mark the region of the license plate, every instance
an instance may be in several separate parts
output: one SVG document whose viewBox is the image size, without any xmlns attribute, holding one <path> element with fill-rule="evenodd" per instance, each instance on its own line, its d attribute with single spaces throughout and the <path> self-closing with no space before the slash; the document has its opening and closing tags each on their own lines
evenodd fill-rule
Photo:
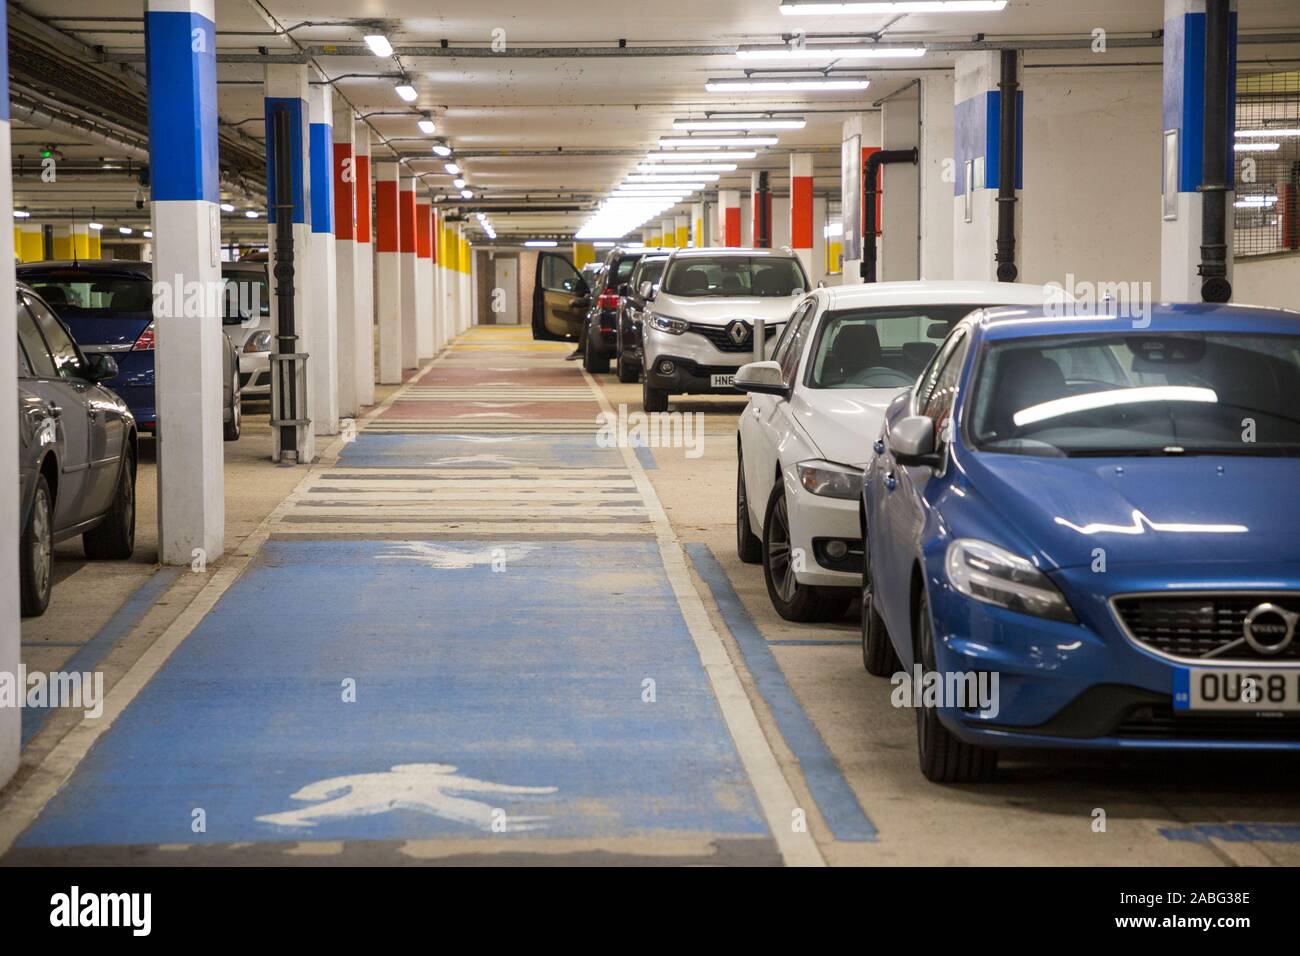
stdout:
<svg viewBox="0 0 1300 956">
<path fill-rule="evenodd" d="M 1181 711 L 1223 711 L 1256 712 L 1300 711 L 1300 669 L 1287 670 L 1259 668 L 1179 668 L 1174 675 L 1174 709 Z"/>
<path fill-rule="evenodd" d="M 712 388 L 730 388 L 734 387 L 735 374 L 715 374 L 710 376 L 710 383 Z"/>
</svg>

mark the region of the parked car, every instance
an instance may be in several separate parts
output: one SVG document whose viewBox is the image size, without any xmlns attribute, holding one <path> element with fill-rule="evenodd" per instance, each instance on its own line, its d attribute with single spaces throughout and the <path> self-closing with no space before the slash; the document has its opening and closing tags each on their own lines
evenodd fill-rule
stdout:
<svg viewBox="0 0 1300 956">
<path fill-rule="evenodd" d="M 583 368 L 594 374 L 609 372 L 611 358 L 616 354 L 618 321 L 623 289 L 644 252 L 616 245 L 607 254 L 593 289 L 585 324 L 582 331 L 580 344 L 583 350 Z"/>
<path fill-rule="evenodd" d="M 152 262 L 94 260 L 81 262 L 59 261 L 35 263 L 18 268 L 18 277 L 36 290 L 69 328 L 82 351 L 87 355 L 108 354 L 114 357 L 120 371 L 107 384 L 127 402 L 142 432 L 154 432 L 158 426 L 155 398 L 155 330 L 153 304 Z M 224 436 L 227 441 L 238 440 L 242 426 L 239 353 L 229 336 L 223 336 L 223 410 Z"/>
<path fill-rule="evenodd" d="M 590 294 L 590 286 L 567 257 L 559 253 L 543 252 L 538 257 L 535 273 L 531 326 L 534 340 L 574 340 L 578 338 L 586 317 Z"/>
<path fill-rule="evenodd" d="M 1300 483 L 1300 312 L 1196 304 L 1156 306 L 1143 324 L 1107 316 L 1052 318 L 1033 310 L 979 312 L 959 323 L 913 388 L 891 402 L 862 484 L 868 554 L 862 594 L 864 664 L 875 675 L 918 665 L 924 675 L 993 680 L 992 706 L 956 706 L 951 696 L 917 708 L 919 757 L 926 778 L 946 782 L 988 779 L 1003 748 L 1300 750 L 1300 507 L 1293 491 Z"/>
<path fill-rule="evenodd" d="M 617 333 L 615 351 L 616 372 L 619 381 L 623 383 L 637 382 L 643 367 L 642 331 L 648 299 L 642 294 L 642 289 L 652 294 L 656 291 L 668 259 L 667 255 L 650 254 L 642 257 L 637 263 L 629 280 L 620 289 L 621 296 L 617 322 Z"/>
<path fill-rule="evenodd" d="M 223 326 L 239 354 L 239 368 L 240 394 L 242 398 L 269 398 L 271 382 L 269 357 L 274 343 L 271 322 L 271 301 L 266 261 L 241 260 L 222 263 L 222 276 L 225 281 L 225 310 L 223 314 Z"/>
<path fill-rule="evenodd" d="M 859 516 L 862 471 L 871 456 L 870 444 L 879 434 L 885 408 L 900 390 L 911 387 L 953 326 L 972 311 L 990 305 L 1044 305 L 1044 286 L 987 282 L 938 281 L 878 283 L 818 289 L 802 301 L 775 348 L 772 361 L 744 366 L 737 375 L 736 387 L 751 394 L 738 428 L 737 533 L 739 555 L 744 562 L 762 563 L 769 597 L 778 614 L 790 621 L 840 618 L 861 587 L 863 553 Z M 1064 293 L 1046 293 L 1059 302 Z"/>
<path fill-rule="evenodd" d="M 769 347 L 810 284 L 797 256 L 788 249 L 675 249 L 669 256 L 658 291 L 648 287 L 649 317 L 643 328 L 644 371 L 643 406 L 647 412 L 665 412 L 670 396 L 677 394 L 735 394 L 733 380 L 737 369 L 755 354 L 753 338 L 754 320 L 765 319 L 765 348 Z"/>
<path fill-rule="evenodd" d="M 88 559 L 126 559 L 134 549 L 137 425 L 125 402 L 102 384 L 118 375 L 117 363 L 110 354 L 83 355 L 66 327 L 31 288 L 19 284 L 16 307 L 19 423 L 20 579 L 21 614 L 38 617 L 48 606 L 52 588 L 53 546 L 60 541 L 80 535 Z"/>
</svg>

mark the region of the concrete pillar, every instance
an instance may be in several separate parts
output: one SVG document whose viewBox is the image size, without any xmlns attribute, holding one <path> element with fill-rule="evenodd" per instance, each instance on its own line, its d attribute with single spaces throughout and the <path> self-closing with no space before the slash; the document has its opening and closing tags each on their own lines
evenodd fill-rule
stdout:
<svg viewBox="0 0 1300 956">
<path fill-rule="evenodd" d="M 827 239 L 826 232 L 828 200 L 824 197 L 814 197 L 812 202 L 813 210 L 813 244 L 809 274 L 810 280 L 814 288 L 825 279 L 827 272 Z"/>
<path fill-rule="evenodd" d="M 597 260 L 596 251 L 593 243 L 589 242 L 574 242 L 572 250 L 573 264 L 579 271 L 585 266 Z"/>
<path fill-rule="evenodd" d="M 53 226 L 52 259 L 58 261 L 71 260 L 73 256 L 73 248 L 72 231 L 69 225 L 58 224 Z"/>
<path fill-rule="evenodd" d="M 313 278 L 307 334 L 308 367 L 310 376 L 309 397 L 310 414 L 317 435 L 336 435 L 339 429 L 338 374 L 338 305 L 336 243 L 334 234 L 333 173 L 333 112 L 332 87 L 326 84 L 310 86 L 309 95 L 310 138 L 309 147 L 311 218 L 311 268 Z"/>
<path fill-rule="evenodd" d="M 719 190 L 720 227 L 719 234 L 721 247 L 739 248 L 742 244 L 741 221 L 741 209 L 740 192 L 736 190 Z"/>
<path fill-rule="evenodd" d="M 1165 0 L 1164 18 L 1163 119 L 1163 169 L 1160 299 L 1175 302 L 1198 302 L 1202 300 L 1200 275 L 1203 203 L 1199 188 L 1203 185 L 1204 133 L 1204 81 L 1206 0 Z M 1229 87 L 1227 143 L 1230 183 L 1235 180 L 1235 83 Z M 1226 230 L 1228 278 L 1231 282 L 1233 271 L 1233 236 L 1235 191 L 1227 192 Z M 1229 37 L 1230 75 L 1236 76 L 1237 6 L 1233 1 Z"/>
<path fill-rule="evenodd" d="M 473 325 L 474 298 L 472 291 L 472 251 L 467 235 L 467 226 L 463 223 L 457 223 L 457 233 L 459 246 L 458 261 L 460 269 L 458 294 L 461 313 L 461 332 L 469 329 Z"/>
<path fill-rule="evenodd" d="M 882 169 L 882 187 L 879 253 L 879 277 L 881 281 L 903 281 L 920 279 L 919 249 L 920 223 L 918 166 L 908 163 L 886 165 Z M 882 104 L 882 148 L 886 150 L 919 148 L 920 136 L 919 93 L 914 89 Z"/>
<path fill-rule="evenodd" d="M 951 207 L 958 177 L 954 154 L 955 105 L 954 101 L 955 77 L 948 73 L 935 73 L 921 77 L 919 110 L 920 116 L 919 173 L 921 239 L 919 257 L 919 276 L 927 280 L 947 280 L 953 277 L 953 238 L 954 220 Z"/>
<path fill-rule="evenodd" d="M 811 277 L 814 271 L 815 227 L 813 185 L 813 155 L 796 153 L 790 155 L 790 174 L 791 184 L 789 206 L 790 244 Z"/>
<path fill-rule="evenodd" d="M 445 345 L 447 338 L 442 290 L 442 267 L 441 263 L 442 253 L 442 216 L 436 207 L 431 207 L 430 226 L 430 302 L 434 326 L 434 355 L 439 354 Z"/>
<path fill-rule="evenodd" d="M 687 248 L 690 244 L 691 222 L 691 217 L 686 214 L 682 214 L 675 217 L 676 230 L 675 243 L 678 248 Z"/>
<path fill-rule="evenodd" d="M 19 529 L 20 502 L 17 479 L 18 423 L 16 349 L 0 349 L 0 457 L 9 479 L 0 483 L 0 673 L 18 675 L 20 666 Z M 0 339 L 9 344 L 16 340 L 14 255 L 12 230 L 3 230 L 5 235 L 0 237 L 0 299 L 9 305 L 0 312 Z M 12 215 L 13 206 L 8 71 L 0 68 L 0 215 Z M 20 751 L 21 708 L 11 706 L 0 708 L 0 788 L 5 785 L 17 769 Z M 0 7 L 0 61 L 7 65 L 7 7 Z M 11 245 L 7 248 L 2 241 L 9 236 Z"/>
<path fill-rule="evenodd" d="M 432 240 L 430 232 L 432 225 L 432 210 L 430 197 L 417 195 L 415 214 L 417 318 L 417 355 L 420 361 L 432 358 L 435 353 L 435 337 L 432 294 Z"/>
<path fill-rule="evenodd" d="M 376 195 L 375 224 L 376 254 L 375 258 L 378 340 L 378 381 L 383 384 L 400 384 L 402 380 L 402 259 L 399 240 L 400 222 L 399 165 L 394 162 L 379 164 L 376 171 Z"/>
<path fill-rule="evenodd" d="M 356 282 L 358 305 L 356 332 L 355 370 L 358 407 L 375 405 L 375 328 L 372 173 L 370 151 L 370 131 L 366 123 L 358 118 L 353 121 L 353 146 L 355 158 L 357 277 Z"/>
<path fill-rule="evenodd" d="M 44 256 L 43 226 L 28 219 L 23 221 L 20 227 L 20 255 L 23 263 L 37 262 L 42 260 Z M 93 231 L 92 241 L 91 245 L 93 250 L 99 235 L 98 231 Z"/>
<path fill-rule="evenodd" d="M 879 112 L 852 114 L 842 125 L 842 195 L 856 197 L 856 203 L 844 202 L 842 215 L 844 255 L 842 281 L 845 285 L 862 283 L 861 271 L 863 250 L 864 200 L 862 189 L 862 170 L 867 157 L 880 149 L 882 141 L 881 116 Z M 849 155 L 850 143 L 856 144 L 858 151 L 856 155 Z"/>
<path fill-rule="evenodd" d="M 97 260 L 102 258 L 102 230 L 96 230 L 92 229 L 89 233 L 89 253 L 88 258 Z M 24 242 L 27 242 L 27 234 L 24 232 Z"/>
<path fill-rule="evenodd" d="M 666 248 L 672 248 L 676 246 L 676 221 L 674 216 L 660 219 L 659 230 L 661 237 L 661 244 Z"/>
<path fill-rule="evenodd" d="M 1000 76 L 1000 56 L 996 51 L 960 54 L 956 60 L 954 137 L 957 190 L 954 214 L 954 279 L 997 281 L 996 242 L 998 227 L 998 205 L 1001 96 L 998 87 Z M 1024 116 L 1022 91 L 1021 108 L 1016 111 L 1021 125 L 1017 138 L 1022 151 L 1017 160 L 1017 188 L 1023 188 L 1023 134 Z M 1022 204 L 1016 203 L 1016 235 L 1021 236 Z"/>
<path fill-rule="evenodd" d="M 418 329 L 420 313 L 419 286 L 416 263 L 416 188 L 414 178 L 399 167 L 399 198 L 398 202 L 402 332 L 401 341 L 401 359 L 403 370 L 418 366 Z"/>
<path fill-rule="evenodd" d="M 706 203 L 693 203 L 690 207 L 690 219 L 691 229 L 690 244 L 698 249 L 708 246 L 706 227 Z"/>
<path fill-rule="evenodd" d="M 70 227 L 72 254 L 76 260 L 85 260 L 90 257 L 89 229 L 85 223 L 74 223 Z"/>
<path fill-rule="evenodd" d="M 338 414 L 353 418 L 359 413 L 358 388 L 358 350 L 363 344 L 359 324 L 370 319 L 363 315 L 359 284 L 360 265 L 356 233 L 357 229 L 356 186 L 357 171 L 353 139 L 354 127 L 352 110 L 344 104 L 335 108 L 332 130 L 333 137 L 332 172 L 334 199 L 337 323 Z"/>
<path fill-rule="evenodd" d="M 207 562 L 219 558 L 224 549 L 224 457 L 222 416 L 223 384 L 217 107 L 214 10 L 213 0 L 146 0 L 145 14 L 152 185 L 152 229 L 155 239 L 154 281 L 170 285 L 172 294 L 155 296 L 158 509 L 160 562 L 169 565 L 189 565 L 199 550 Z M 186 315 L 185 302 L 192 290 L 201 291 L 201 316 Z"/>
<path fill-rule="evenodd" d="M 454 340 L 459 334 L 456 306 L 456 276 L 458 251 L 453 224 L 442 217 L 440 235 L 441 299 L 446 333 L 448 341 Z"/>
</svg>

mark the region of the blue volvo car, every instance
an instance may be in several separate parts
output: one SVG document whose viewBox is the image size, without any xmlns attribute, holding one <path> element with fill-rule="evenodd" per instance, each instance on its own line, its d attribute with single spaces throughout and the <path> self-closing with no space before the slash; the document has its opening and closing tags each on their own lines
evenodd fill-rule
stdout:
<svg viewBox="0 0 1300 956">
<path fill-rule="evenodd" d="M 1015 308 L 978 311 L 956 325 L 915 386 L 892 401 L 864 477 L 862 517 L 866 542 L 862 610 L 863 658 L 869 673 L 894 677 L 896 704 L 916 708 L 921 769 L 937 782 L 985 781 L 994 774 L 999 749 L 1047 748 L 1300 750 L 1300 313 L 1230 306 L 1162 305 L 1141 321 L 1102 315 L 1051 316 Z"/>
</svg>

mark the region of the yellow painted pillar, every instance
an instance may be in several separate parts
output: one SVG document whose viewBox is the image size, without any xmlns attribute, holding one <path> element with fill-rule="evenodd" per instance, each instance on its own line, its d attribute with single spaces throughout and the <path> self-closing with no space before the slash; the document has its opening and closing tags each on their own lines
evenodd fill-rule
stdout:
<svg viewBox="0 0 1300 956">
<path fill-rule="evenodd" d="M 89 230 L 89 253 L 87 258 L 97 260 L 102 258 L 102 243 L 100 230 Z"/>
<path fill-rule="evenodd" d="M 44 259 L 44 243 L 42 226 L 29 220 L 24 220 L 20 227 L 21 241 L 19 248 L 21 260 L 25 263 L 38 262 Z"/>
<path fill-rule="evenodd" d="M 596 261 L 596 254 L 594 244 L 586 242 L 575 242 L 573 246 L 573 263 L 576 269 L 581 270 L 584 266 Z"/>
<path fill-rule="evenodd" d="M 73 241 L 71 227 L 63 225 L 54 225 L 52 255 L 54 260 L 69 260 L 73 258 Z"/>
<path fill-rule="evenodd" d="M 71 228 L 71 238 L 74 257 L 79 260 L 90 259 L 89 228 L 84 224 L 74 224 Z"/>
</svg>

